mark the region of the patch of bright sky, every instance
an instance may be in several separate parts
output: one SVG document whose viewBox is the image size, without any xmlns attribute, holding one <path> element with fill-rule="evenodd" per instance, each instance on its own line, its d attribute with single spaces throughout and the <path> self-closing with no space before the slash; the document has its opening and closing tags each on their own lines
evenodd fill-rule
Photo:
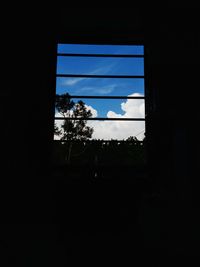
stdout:
<svg viewBox="0 0 200 267">
<path fill-rule="evenodd" d="M 57 59 L 57 74 L 70 74 L 103 75 L 144 75 L 144 62 L 143 58 L 113 58 L 107 57 L 109 58 L 103 57 L 77 57 L 79 56 L 74 57 L 58 56 Z"/>
<path fill-rule="evenodd" d="M 87 106 L 91 106 L 93 108 L 98 111 L 98 117 L 107 117 L 107 115 L 108 111 L 112 110 L 114 112 L 118 114 L 124 115 L 126 113 L 122 110 L 121 105 L 121 104 L 126 102 L 128 100 L 124 99 L 74 99 L 72 98 L 73 101 L 76 102 L 79 100 L 82 100 Z M 143 99 L 138 100 L 134 99 L 129 99 L 129 103 L 132 103 L 133 106 L 136 106 L 138 101 L 139 101 L 141 105 L 141 102 L 145 103 Z M 138 116 L 136 117 L 140 118 L 144 118 L 144 111 L 142 116 L 141 114 Z"/>
<path fill-rule="evenodd" d="M 74 80 L 70 78 L 63 78 L 57 77 L 57 86 L 56 90 L 57 94 L 62 94 L 67 92 L 71 95 L 81 95 L 85 96 L 89 95 L 104 96 L 127 96 L 133 93 L 139 93 L 144 96 L 144 79 L 119 79 L 115 78 L 110 79 L 98 78 L 89 78 L 77 80 L 77 79 Z M 86 104 L 91 106 L 98 111 L 99 116 L 105 116 L 108 110 L 113 110 L 118 113 L 122 112 L 120 104 L 125 100 L 120 99 L 112 100 L 86 99 L 82 99 Z"/>
<path fill-rule="evenodd" d="M 86 78 L 83 77 L 79 78 L 75 78 L 57 77 L 56 88 L 56 93 L 59 94 L 68 93 L 72 95 L 95 95 L 99 96 L 103 95 L 108 96 L 127 96 L 134 93 L 139 93 L 144 96 L 144 78 Z M 58 56 L 57 65 L 57 74 L 82 74 L 105 75 L 144 75 L 144 62 L 143 58 L 118 58 L 110 57 L 112 58 L 90 57 L 68 57 Z M 116 45 L 86 45 L 64 44 L 58 44 L 58 53 L 99 54 L 109 54 L 140 55 L 144 54 L 144 46 Z M 95 108 L 98 112 L 98 116 L 103 117 L 106 115 L 109 110 L 113 110 L 114 112 L 123 114 L 121 107 L 121 103 L 125 101 L 123 99 L 111 100 L 87 99 L 82 99 L 86 104 Z"/>
</svg>

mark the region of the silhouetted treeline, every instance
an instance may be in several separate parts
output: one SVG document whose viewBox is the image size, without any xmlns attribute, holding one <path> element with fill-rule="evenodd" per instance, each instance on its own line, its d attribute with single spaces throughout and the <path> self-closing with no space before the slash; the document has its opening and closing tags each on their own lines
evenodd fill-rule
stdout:
<svg viewBox="0 0 200 267">
<path fill-rule="evenodd" d="M 116 140 L 111 140 L 107 141 L 103 140 L 89 140 L 85 141 L 77 140 L 72 142 L 66 141 L 55 141 L 54 146 L 54 152 L 53 159 L 54 163 L 59 165 L 66 164 L 82 166 L 83 165 L 90 165 L 99 166 L 114 165 L 118 164 L 123 165 L 143 165 L 146 163 L 145 148 L 145 141 L 140 141 L 136 138 L 131 138 L 122 141 Z M 71 148 L 70 163 L 68 160 L 68 152 Z"/>
</svg>

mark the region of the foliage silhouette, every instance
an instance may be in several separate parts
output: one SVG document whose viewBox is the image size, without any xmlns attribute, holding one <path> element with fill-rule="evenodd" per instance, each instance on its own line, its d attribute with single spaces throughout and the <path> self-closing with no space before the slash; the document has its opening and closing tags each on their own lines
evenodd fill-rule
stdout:
<svg viewBox="0 0 200 267">
<path fill-rule="evenodd" d="M 56 95 L 55 108 L 64 118 L 71 118 L 64 121 L 59 128 L 55 123 L 54 128 L 54 134 L 60 137 L 61 142 L 55 144 L 55 153 L 54 158 L 57 163 L 66 163 L 73 165 L 101 166 L 110 165 L 129 166 L 127 165 L 136 166 L 144 166 L 146 160 L 145 153 L 145 142 L 138 140 L 136 136 L 131 136 L 124 140 L 118 141 L 120 140 L 111 139 L 110 141 L 91 139 L 93 132 L 93 128 L 87 126 L 87 118 L 90 118 L 92 115 L 91 111 L 87 109 L 83 101 L 79 101 L 76 103 L 70 99 L 70 95 L 68 93 L 61 95 Z M 78 118 L 85 118 L 79 121 Z M 72 151 L 72 146 L 73 148 L 73 154 Z"/>
<path fill-rule="evenodd" d="M 55 107 L 58 112 L 59 113 L 65 118 L 70 118 L 70 120 L 64 120 L 63 124 L 61 125 L 61 129 L 59 132 L 58 126 L 55 126 L 54 129 L 55 134 L 59 136 L 61 140 L 86 140 L 91 138 L 93 133 L 93 128 L 90 127 L 86 125 L 87 123 L 87 118 L 93 117 L 91 111 L 87 109 L 84 102 L 80 100 L 76 103 L 70 99 L 70 95 L 68 93 L 60 95 L 56 95 Z M 77 119 L 80 118 L 85 118 L 81 120 Z"/>
<path fill-rule="evenodd" d="M 83 141 L 87 140 L 91 138 L 93 133 L 93 128 L 90 127 L 86 125 L 87 123 L 87 118 L 90 118 L 92 115 L 91 111 L 87 109 L 84 102 L 80 100 L 76 103 L 72 101 L 69 94 L 67 93 L 60 95 L 56 95 L 55 106 L 56 109 L 58 113 L 60 113 L 62 117 L 66 118 L 70 118 L 71 119 L 64 120 L 62 124 L 61 125 L 61 130 L 55 123 L 54 128 L 54 133 L 55 135 L 60 137 L 61 140 L 73 141 L 78 140 Z M 66 151 L 68 151 L 67 156 L 66 154 L 65 158 L 69 164 L 70 162 L 73 142 L 69 142 L 68 144 L 65 144 Z M 78 118 L 84 118 L 80 120 Z"/>
</svg>

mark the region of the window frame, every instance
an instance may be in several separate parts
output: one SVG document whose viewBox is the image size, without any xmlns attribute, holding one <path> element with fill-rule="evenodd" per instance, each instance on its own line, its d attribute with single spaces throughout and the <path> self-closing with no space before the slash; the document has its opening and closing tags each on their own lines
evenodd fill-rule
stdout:
<svg viewBox="0 0 200 267">
<path fill-rule="evenodd" d="M 78 57 L 98 57 L 129 58 L 143 58 L 144 62 L 144 75 L 98 75 L 76 74 L 59 74 L 58 75 L 56 71 L 55 77 L 68 77 L 72 78 L 73 77 L 79 78 L 83 77 L 94 78 L 133 78 L 138 79 L 136 78 L 144 79 L 144 96 L 101 96 L 89 95 L 85 96 L 79 95 L 70 95 L 70 98 L 73 99 L 79 98 L 80 99 L 121 99 L 144 99 L 144 107 L 145 111 L 144 118 L 134 118 L 136 117 L 128 118 L 113 118 L 101 117 L 81 118 L 77 118 L 77 120 L 92 120 L 107 121 L 111 120 L 122 121 L 144 121 L 144 128 L 145 136 L 146 138 L 147 126 L 147 121 L 146 120 L 149 108 L 149 105 L 147 105 L 147 96 L 146 65 L 146 45 L 142 42 L 137 43 L 133 42 L 124 43 L 114 42 L 108 42 L 104 43 L 96 42 L 70 42 L 66 40 L 65 42 L 57 42 L 56 49 L 56 66 L 57 64 L 57 56 Z M 91 54 L 69 53 L 58 53 L 57 48 L 57 44 L 91 45 L 122 45 L 120 46 L 127 45 L 133 46 L 136 45 L 140 45 L 144 47 L 144 54 L 135 54 L 125 55 L 121 54 L 117 55 L 111 54 Z M 57 120 L 70 120 L 73 118 L 61 117 L 56 117 L 54 113 L 54 123 L 56 119 Z M 55 87 L 55 96 L 56 94 L 56 85 Z M 103 140 L 107 142 L 111 140 Z M 116 140 L 120 142 L 124 140 Z M 55 141 L 62 141 L 60 140 L 54 140 Z"/>
</svg>

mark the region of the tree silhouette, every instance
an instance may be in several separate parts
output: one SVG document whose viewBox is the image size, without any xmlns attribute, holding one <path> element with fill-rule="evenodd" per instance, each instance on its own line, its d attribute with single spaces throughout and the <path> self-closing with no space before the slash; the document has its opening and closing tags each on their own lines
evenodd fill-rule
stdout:
<svg viewBox="0 0 200 267">
<path fill-rule="evenodd" d="M 61 130 L 59 130 L 59 128 L 54 121 L 54 135 L 59 136 L 61 134 Z"/>
<path fill-rule="evenodd" d="M 55 107 L 59 114 L 60 113 L 63 117 L 67 117 L 70 116 L 70 112 L 73 107 L 75 104 L 71 99 L 69 94 L 68 93 L 64 93 L 66 94 L 56 95 L 55 103 Z"/>
<path fill-rule="evenodd" d="M 60 138 L 61 140 L 65 140 L 70 141 L 79 140 L 83 141 L 87 140 L 91 138 L 93 133 L 93 128 L 87 126 L 87 119 L 91 117 L 92 117 L 92 115 L 91 111 L 87 109 L 84 102 L 80 100 L 76 103 L 72 101 L 69 94 L 67 93 L 60 95 L 56 95 L 55 103 L 55 107 L 58 113 L 60 113 L 64 118 L 68 118 L 66 120 L 64 119 L 62 124 L 60 125 L 61 129 L 59 129 L 57 125 L 54 125 L 54 134 L 61 137 Z M 72 142 L 69 143 L 69 144 L 67 160 L 70 161 L 72 146 Z"/>
<path fill-rule="evenodd" d="M 60 95 L 56 95 L 55 107 L 58 112 L 65 118 L 69 119 L 65 120 L 61 126 L 61 130 L 59 130 L 57 125 L 55 125 L 54 129 L 54 133 L 59 136 L 61 140 L 86 140 L 91 138 L 93 133 L 93 128 L 90 127 L 86 125 L 87 123 L 87 119 L 91 117 L 92 117 L 92 115 L 91 111 L 87 109 L 84 102 L 80 100 L 76 103 L 70 99 L 70 95 L 68 93 Z"/>
</svg>

